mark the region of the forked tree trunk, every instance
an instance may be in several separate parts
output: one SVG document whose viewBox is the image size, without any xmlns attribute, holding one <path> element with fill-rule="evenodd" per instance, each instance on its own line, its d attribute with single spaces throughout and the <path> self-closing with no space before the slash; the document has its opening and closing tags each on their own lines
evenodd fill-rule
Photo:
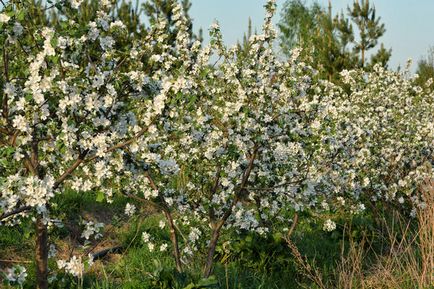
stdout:
<svg viewBox="0 0 434 289">
<path fill-rule="evenodd" d="M 182 272 L 182 265 L 180 255 L 179 246 L 176 231 L 175 225 L 171 214 L 170 211 L 165 209 L 164 213 L 169 225 L 171 243 L 172 243 L 174 258 L 175 258 L 176 268 L 178 272 Z"/>
<path fill-rule="evenodd" d="M 48 235 L 47 228 L 43 221 L 42 217 L 38 216 L 36 223 L 36 250 L 35 254 L 37 283 L 38 289 L 48 289 L 48 243 L 47 245 L 48 239 Z"/>
<path fill-rule="evenodd" d="M 172 244 L 173 252 L 174 257 L 177 271 L 181 273 L 182 271 L 182 265 L 178 239 L 176 231 L 176 227 L 171 213 L 163 197 L 159 197 L 161 201 L 162 205 L 160 205 L 152 201 L 144 199 L 134 195 L 124 192 L 124 195 L 139 201 L 146 204 L 149 204 L 159 210 L 163 211 L 164 214 L 169 226 L 170 239 Z M 151 177 L 147 176 L 150 181 L 151 185 L 153 189 L 157 190 L 157 188 Z"/>
<path fill-rule="evenodd" d="M 204 269 L 204 278 L 208 278 L 211 274 L 213 269 L 214 257 L 216 248 L 222 227 L 224 223 L 224 221 L 222 220 L 214 226 L 212 232 L 210 243 L 208 248 L 208 252 L 206 262 Z"/>
<path fill-rule="evenodd" d="M 206 262 L 204 269 L 204 278 L 208 278 L 211 274 L 213 269 L 213 264 L 215 252 L 218 241 L 222 228 L 225 224 L 228 219 L 231 215 L 233 209 L 239 200 L 239 196 L 246 185 L 248 181 L 250 175 L 253 168 L 254 162 L 257 156 L 258 150 L 259 148 L 255 145 L 252 155 L 250 157 L 249 165 L 244 173 L 241 181 L 240 188 L 228 209 L 220 220 L 213 222 L 214 217 L 211 216 L 212 226 L 212 234 L 209 246 L 208 251 Z M 216 184 L 218 186 L 218 178 Z"/>
</svg>

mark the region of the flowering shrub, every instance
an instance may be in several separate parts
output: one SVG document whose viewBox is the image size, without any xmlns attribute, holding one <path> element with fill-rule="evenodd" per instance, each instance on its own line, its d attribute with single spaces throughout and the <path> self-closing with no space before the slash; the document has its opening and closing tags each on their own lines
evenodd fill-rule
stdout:
<svg viewBox="0 0 434 289">
<path fill-rule="evenodd" d="M 163 21 L 150 30 L 145 39 L 138 39 L 126 44 L 130 36 L 124 25 L 109 15 L 112 8 L 109 1 L 102 1 L 97 15 L 87 23 L 75 22 L 83 11 L 77 10 L 83 1 L 75 1 L 57 5 L 63 15 L 55 27 L 47 27 L 42 23 L 37 26 L 23 20 L 31 14 L 30 4 L 19 1 L 10 1 L 2 7 L 0 45 L 2 49 L 2 62 L 0 124 L 1 161 L 0 180 L 0 221 L 5 224 L 19 223 L 21 217 L 34 216 L 37 224 L 37 246 L 36 250 L 39 288 L 47 288 L 47 226 L 54 217 L 50 213 L 50 206 L 55 205 L 55 198 L 68 188 L 78 192 L 101 191 L 109 200 L 112 194 L 113 171 L 125 170 L 120 150 L 144 134 L 163 108 L 164 99 L 153 97 L 146 85 L 152 86 L 148 64 L 148 60 L 156 49 L 165 57 L 170 57 L 165 52 L 171 49 L 165 44 L 163 31 L 167 29 Z M 157 70 L 156 75 L 164 74 L 177 59 L 173 57 L 164 61 L 165 66 Z M 89 238 L 88 226 L 82 237 Z M 141 118 L 136 117 L 136 112 L 140 112 Z M 139 107 L 132 104 L 144 104 Z"/>
<path fill-rule="evenodd" d="M 429 88 L 430 82 L 424 87 L 412 86 L 411 81 L 406 75 L 388 71 L 377 65 L 371 73 L 365 73 L 358 71 L 342 71 L 343 81 L 348 85 L 349 93 L 341 93 L 336 123 L 339 128 L 336 132 L 342 143 L 342 150 L 333 163 L 336 171 L 333 180 L 342 194 L 352 196 L 365 202 L 377 202 L 384 201 L 401 208 L 405 204 L 412 209 L 411 215 L 415 216 L 416 210 L 424 207 L 424 201 L 419 194 L 420 185 L 426 180 L 433 178 L 434 126 L 432 119 L 434 112 L 434 96 Z"/>
<path fill-rule="evenodd" d="M 314 71 L 304 63 L 297 62 L 297 49 L 289 62 L 282 62 L 276 56 L 272 46 L 275 36 L 271 20 L 275 8 L 273 2 L 269 1 L 262 35 L 253 35 L 247 44 L 250 49 L 244 59 L 238 47 L 225 48 L 218 24 L 213 24 L 210 29 L 211 40 L 209 45 L 186 57 L 179 73 L 170 78 L 165 77 L 160 91 L 156 99 L 170 99 L 144 142 L 137 144 L 137 151 L 132 151 L 135 161 L 133 182 L 129 182 L 126 189 L 130 195 L 138 195 L 164 211 L 170 227 L 178 269 L 199 249 L 208 247 L 204 274 L 207 278 L 211 274 L 213 256 L 220 235 L 227 229 L 256 231 L 261 234 L 269 232 L 272 226 L 289 224 L 291 211 L 321 208 L 320 204 L 334 197 L 336 189 L 332 181 L 330 164 L 339 152 L 340 144 L 336 136 L 337 105 L 335 95 L 340 90 L 328 83 L 316 80 Z M 184 241 L 184 249 L 180 248 L 176 236 L 177 230 L 170 212 L 183 216 L 175 220 L 187 226 L 186 236 L 195 236 Z M 210 65 L 212 59 L 219 59 L 214 65 Z M 146 164 L 139 169 L 139 163 Z"/>
<path fill-rule="evenodd" d="M 18 265 L 7 269 L 6 272 L 5 278 L 7 282 L 12 285 L 15 284 L 19 285 L 22 288 L 24 282 L 25 282 L 27 275 L 28 275 L 25 267 Z"/>
<path fill-rule="evenodd" d="M 420 182 L 433 176 L 432 168 L 434 137 L 432 118 L 434 111 L 433 94 L 424 88 L 414 86 L 403 76 L 378 67 L 370 74 L 359 71 L 342 71 L 343 86 L 339 87 L 319 79 L 309 65 L 298 60 L 300 50 L 295 49 L 289 61 L 280 60 L 273 48 L 275 33 L 271 21 L 275 8 L 274 0 L 268 1 L 262 34 L 252 36 L 246 45 L 247 49 L 225 47 L 217 22 L 210 27 L 211 43 L 204 47 L 189 36 L 187 19 L 179 4 L 173 7 L 173 27 L 161 16 L 145 33 L 134 36 L 116 16 L 109 1 L 101 1 L 100 9 L 92 19 L 80 22 L 82 1 L 68 1 L 60 5 L 61 16 L 55 26 L 35 25 L 23 21 L 29 11 L 22 2 L 10 0 L 0 14 L 2 58 L 0 137 L 0 222 L 7 225 L 17 225 L 23 217 L 34 217 L 36 224 L 36 252 L 38 287 L 47 288 L 48 224 L 59 222 L 50 209 L 68 188 L 76 192 L 97 192 L 97 199 L 111 201 L 115 193 L 150 204 L 164 213 L 166 221 L 159 224 L 159 230 L 168 230 L 178 272 L 200 251 L 206 251 L 204 277 L 211 275 L 216 247 L 220 237 L 228 230 L 249 231 L 265 234 L 289 225 L 294 211 L 310 210 L 320 213 L 342 207 L 356 213 L 366 210 L 366 203 L 381 201 L 410 204 L 413 208 L 422 208 L 424 203 L 417 193 Z M 82 279 L 85 266 L 81 256 L 70 256 L 70 260 L 57 260 L 58 268 Z M 141 238 L 150 251 L 169 252 L 167 245 L 144 231 Z M 84 227 L 82 238 L 100 237 L 101 224 L 89 222 Z M 134 216 L 138 210 L 129 202 L 125 208 L 125 215 Z M 323 227 L 325 231 L 333 231 L 337 225 L 328 218 Z M 168 34 L 175 31 L 174 41 Z"/>
</svg>

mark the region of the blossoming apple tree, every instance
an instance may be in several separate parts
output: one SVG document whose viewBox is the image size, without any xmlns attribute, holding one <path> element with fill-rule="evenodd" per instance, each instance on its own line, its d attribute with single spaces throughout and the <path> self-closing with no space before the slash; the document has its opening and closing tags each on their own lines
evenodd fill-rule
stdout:
<svg viewBox="0 0 434 289">
<path fill-rule="evenodd" d="M 193 48 L 194 54 L 186 54 L 178 74 L 162 79 L 162 87 L 156 99 L 170 99 L 145 142 L 129 147 L 136 164 L 142 162 L 142 172 L 134 174 L 138 181 L 145 175 L 148 189 L 143 192 L 143 183 L 130 182 L 122 187 L 131 197 L 138 196 L 162 206 L 174 235 L 174 251 L 178 269 L 182 258 L 186 259 L 196 250 L 198 241 L 207 241 L 208 246 L 203 275 L 207 278 L 211 273 L 216 245 L 223 230 L 230 228 L 266 233 L 272 224 L 282 223 L 289 224 L 288 212 L 316 207 L 334 192 L 333 184 L 329 180 L 330 163 L 337 153 L 339 146 L 334 136 L 332 117 L 336 112 L 333 105 L 333 94 L 335 90 L 331 84 L 315 80 L 314 71 L 304 63 L 298 63 L 296 49 L 290 62 L 280 61 L 273 50 L 275 35 L 271 21 L 275 8 L 274 1 L 268 1 L 263 34 L 252 36 L 248 43 L 249 51 L 244 59 L 237 47 L 228 49 L 224 46 L 218 25 L 214 24 L 210 29 L 211 41 L 209 45 L 197 51 Z M 176 227 L 167 212 L 173 212 L 180 217 L 176 221 L 195 224 L 190 227 L 181 254 L 176 235 Z"/>
<path fill-rule="evenodd" d="M 186 17 L 180 5 L 174 5 L 170 24 L 164 17 L 157 17 L 146 33 L 134 34 L 117 18 L 109 1 L 103 0 L 96 15 L 86 23 L 80 20 L 82 0 L 64 1 L 55 7 L 61 14 L 56 25 L 48 27 L 42 22 L 23 21 L 30 16 L 26 1 L 12 0 L 3 5 L 0 15 L 1 76 L 0 81 L 0 221 L 6 225 L 18 225 L 23 218 L 34 219 L 36 226 L 36 262 L 39 288 L 47 288 L 48 227 L 57 222 L 51 210 L 67 188 L 77 192 L 98 191 L 109 201 L 115 193 L 151 204 L 164 213 L 166 221 L 159 225 L 162 230 L 168 228 L 176 267 L 179 272 L 197 251 L 205 250 L 204 277 L 211 276 L 216 248 L 221 236 L 231 229 L 267 233 L 276 228 L 287 227 L 294 211 L 307 210 L 324 211 L 345 203 L 351 211 L 363 211 L 365 203 L 381 200 L 423 207 L 423 201 L 416 193 L 421 180 L 432 177 L 433 143 L 433 94 L 423 88 L 415 87 L 401 75 L 378 68 L 368 74 L 360 71 L 342 72 L 343 87 L 320 80 L 309 65 L 298 60 L 299 50 L 295 49 L 290 60 L 280 60 L 273 48 L 275 36 L 271 21 L 275 8 L 275 1 L 269 0 L 262 34 L 251 36 L 244 50 L 225 47 L 218 23 L 210 27 L 211 43 L 203 48 L 198 41 L 192 41 Z M 78 277 L 83 273 L 81 258 L 74 256 L 70 261 L 58 260 L 58 267 Z M 83 235 L 86 239 L 98 229 L 100 224 L 87 224 Z M 144 231 L 143 238 L 153 250 L 155 237 Z M 329 219 L 324 225 L 325 230 L 333 230 L 336 225 Z M 136 210 L 129 204 L 125 210 L 130 216 Z M 161 244 L 160 250 L 167 251 L 167 244 Z"/>
<path fill-rule="evenodd" d="M 419 193 L 420 187 L 425 181 L 433 178 L 434 148 L 434 125 L 432 119 L 434 112 L 434 96 L 429 88 L 433 81 L 427 82 L 424 87 L 414 86 L 406 72 L 400 73 L 385 70 L 377 65 L 372 72 L 366 73 L 359 71 L 342 71 L 341 76 L 348 90 L 339 94 L 339 104 L 336 122 L 338 127 L 337 134 L 343 145 L 342 152 L 335 160 L 333 165 L 340 174 L 335 174 L 333 180 L 338 190 L 345 194 L 351 193 L 354 197 L 362 199 L 364 203 L 377 204 L 387 203 L 398 208 L 405 206 L 411 209 L 411 215 L 415 215 L 417 209 L 423 208 L 425 204 Z"/>
<path fill-rule="evenodd" d="M 236 47 L 229 49 L 225 47 L 217 23 L 210 28 L 211 42 L 197 53 L 197 57 L 184 59 L 184 63 L 175 79 L 164 79 L 160 97 L 173 99 L 165 108 L 145 146 L 139 146 L 135 157 L 148 165 L 145 170 L 149 189 L 144 192 L 130 184 L 131 192 L 140 194 L 146 200 L 154 200 L 163 206 L 165 212 L 170 211 L 180 217 L 176 220 L 190 225 L 181 251 L 176 235 L 173 216 L 167 218 L 174 235 L 172 239 L 178 269 L 181 259 L 186 260 L 200 246 L 207 246 L 204 271 L 204 277 L 210 276 L 216 246 L 220 236 L 228 228 L 266 233 L 277 223 L 289 224 L 288 210 L 310 210 L 329 211 L 341 206 L 355 214 L 366 209 L 365 205 L 377 200 L 386 201 L 396 199 L 397 204 L 409 201 L 414 207 L 423 207 L 423 200 L 418 197 L 418 187 L 423 179 L 432 177 L 433 130 L 431 118 L 433 114 L 432 95 L 420 88 L 412 86 L 405 76 L 379 68 L 369 74 L 362 71 L 342 72 L 344 87 L 339 87 L 317 79 L 313 70 L 297 60 L 298 51 L 294 49 L 292 58 L 287 62 L 280 61 L 273 50 L 274 32 L 270 23 L 275 3 L 269 1 L 262 35 L 253 35 L 247 44 L 246 57 Z M 329 220 L 324 224 L 325 230 L 333 230 L 337 225 Z M 151 242 L 147 233 L 145 242 Z"/>
<path fill-rule="evenodd" d="M 56 218 L 50 212 L 50 208 L 65 189 L 69 188 L 77 192 L 101 190 L 109 199 L 113 192 L 110 186 L 113 173 L 124 169 L 124 163 L 120 160 L 120 150 L 140 139 L 162 112 L 165 100 L 154 96 L 150 83 L 153 75 L 161 75 L 171 70 L 177 59 L 164 52 L 171 50 L 166 42 L 168 27 L 164 21 L 151 28 L 144 39 L 133 39 L 121 21 L 117 21 L 110 14 L 112 7 L 109 1 L 101 1 L 100 9 L 89 23 L 78 22 L 81 1 L 63 2 L 53 7 L 60 10 L 59 24 L 50 28 L 39 22 L 25 21 L 26 17 L 30 17 L 32 3 L 24 1 L 9 1 L 2 4 L 0 23 L 2 56 L 0 127 L 0 192 L 0 222 L 11 225 L 18 224 L 22 218 L 33 218 L 36 225 L 36 256 L 38 288 L 47 288 L 48 263 L 48 228 Z M 156 51 L 170 58 L 160 64 L 149 68 L 150 61 L 159 62 L 153 57 Z M 131 108 L 136 100 L 144 105 L 137 109 Z M 140 120 L 134 114 L 140 112 Z"/>
</svg>

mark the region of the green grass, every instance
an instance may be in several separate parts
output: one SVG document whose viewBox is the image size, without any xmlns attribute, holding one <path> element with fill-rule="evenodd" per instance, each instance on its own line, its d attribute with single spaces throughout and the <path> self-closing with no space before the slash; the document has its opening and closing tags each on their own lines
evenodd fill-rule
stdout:
<svg viewBox="0 0 434 289">
<path fill-rule="evenodd" d="M 82 283 L 84 288 L 106 289 L 123 288 L 184 288 L 191 284 L 198 284 L 201 280 L 202 264 L 194 262 L 188 266 L 183 274 L 176 273 L 174 262 L 169 253 L 150 252 L 141 239 L 141 232 L 146 231 L 159 240 L 163 240 L 170 244 L 168 232 L 158 229 L 158 223 L 162 217 L 159 213 L 142 219 L 138 218 L 116 233 L 116 237 L 125 250 L 118 258 L 116 262 L 108 260 L 97 261 L 96 272 L 87 273 Z M 256 288 L 301 288 L 300 284 L 313 288 L 311 283 L 300 275 L 290 253 L 283 240 L 270 237 L 266 238 L 253 234 L 241 234 L 235 233 L 226 237 L 231 240 L 231 256 L 223 263 L 219 262 L 225 257 L 220 245 L 217 253 L 214 273 L 216 278 L 215 285 L 209 288 L 241 288 L 245 289 Z M 73 195 L 67 195 L 59 210 L 65 211 L 65 218 L 70 221 L 78 221 L 77 214 L 81 211 L 86 211 L 90 209 L 98 210 L 98 204 L 92 201 L 92 196 L 85 196 L 84 200 Z M 9 248 L 25 244 L 26 251 L 17 252 L 17 254 L 31 254 L 32 242 L 32 236 L 25 237 L 16 232 L 20 229 L 1 227 L 0 244 L 1 248 Z M 300 235 L 300 244 L 304 252 L 308 255 L 323 260 L 330 260 L 328 253 L 337 251 L 323 246 L 325 240 L 316 238 L 316 234 L 312 231 L 306 239 Z M 77 280 L 64 274 L 58 274 L 56 282 L 52 283 L 50 288 L 79 288 Z M 61 228 L 53 231 L 51 237 L 55 242 L 67 239 L 69 232 L 67 228 Z M 124 206 L 123 202 L 115 202 L 112 210 L 116 213 L 121 214 Z M 27 280 L 25 288 L 32 288 L 36 278 L 31 275 Z M 53 269 L 56 264 L 52 263 Z M 75 220 L 71 217 L 75 215 Z"/>
<path fill-rule="evenodd" d="M 126 219 L 123 213 L 127 199 L 117 198 L 110 204 L 96 202 L 96 194 L 91 193 L 80 195 L 70 192 L 63 195 L 55 211 L 60 214 L 66 226 L 62 228 L 53 228 L 50 234 L 50 241 L 58 244 L 62 243 L 77 247 L 74 253 L 85 252 L 73 238 L 77 234 L 82 219 L 94 219 L 111 226 L 112 230 L 108 235 L 111 240 L 124 249 L 120 252 L 98 261 L 85 276 L 81 283 L 76 279 L 63 273 L 58 273 L 56 280 L 50 284 L 50 288 L 56 289 L 67 288 L 121 289 L 138 288 L 177 288 L 181 289 L 208 288 L 237 289 L 318 288 L 306 275 L 294 258 L 281 234 L 277 233 L 266 236 L 251 233 L 230 231 L 222 235 L 215 257 L 214 276 L 209 280 L 202 280 L 202 262 L 205 248 L 198 249 L 200 256 L 187 264 L 183 273 L 176 273 L 174 261 L 170 253 L 170 239 L 167 230 L 158 229 L 158 224 L 163 218 L 162 213 L 142 211 L 140 215 L 130 220 Z M 332 233 L 323 232 L 321 222 L 316 222 L 309 216 L 301 216 L 301 221 L 291 238 L 302 255 L 308 263 L 319 271 L 325 283 L 331 288 L 336 284 L 336 267 L 341 257 L 342 241 L 350 238 L 356 242 L 368 237 L 374 240 L 370 246 L 381 248 L 384 244 L 377 240 L 373 228 L 373 222 L 369 215 L 353 218 L 351 230 L 343 229 L 344 219 L 338 221 L 338 228 Z M 33 260 L 33 231 L 32 222 L 28 220 L 18 227 L 0 227 L 0 253 L 4 258 L 24 261 Z M 169 244 L 168 252 L 159 252 L 158 247 L 151 253 L 142 240 L 143 231 L 149 232 L 157 241 Z M 34 263 L 25 263 L 29 275 L 23 288 L 35 288 Z M 368 269 L 372 262 L 368 255 L 364 264 Z M 51 259 L 49 268 L 56 269 L 55 261 Z M 4 268 L 11 265 L 3 262 L 0 265 Z"/>
</svg>

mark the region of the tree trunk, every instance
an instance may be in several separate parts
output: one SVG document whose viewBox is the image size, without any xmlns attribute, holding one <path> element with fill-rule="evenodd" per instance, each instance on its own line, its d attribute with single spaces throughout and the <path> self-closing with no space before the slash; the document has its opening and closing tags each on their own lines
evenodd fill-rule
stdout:
<svg viewBox="0 0 434 289">
<path fill-rule="evenodd" d="M 204 270 L 204 278 L 208 278 L 211 274 L 213 269 L 213 261 L 215 252 L 221 229 L 223 224 L 221 220 L 213 229 L 212 233 L 212 237 L 209 244 L 208 253 Z"/>
<path fill-rule="evenodd" d="M 37 283 L 38 289 L 48 289 L 48 243 L 47 245 L 48 239 L 48 235 L 47 228 L 43 221 L 42 217 L 38 216 L 36 223 L 36 250 L 35 254 Z"/>
<path fill-rule="evenodd" d="M 207 256 L 206 263 L 204 269 L 204 278 L 208 278 L 211 274 L 213 269 L 213 261 L 216 248 L 217 244 L 220 234 L 222 228 L 232 213 L 232 210 L 239 200 L 240 195 L 247 183 L 252 170 L 254 165 L 254 160 L 256 159 L 258 150 L 259 148 L 255 145 L 253 152 L 250 158 L 249 164 L 243 175 L 240 186 L 240 190 L 237 193 L 229 207 L 221 219 L 217 222 L 213 222 L 212 228 L 213 228 Z"/>
<path fill-rule="evenodd" d="M 170 236 L 171 242 L 172 242 L 174 258 L 175 258 L 176 268 L 178 272 L 182 272 L 182 265 L 180 255 L 179 246 L 177 236 L 173 219 L 171 215 L 170 211 L 165 209 L 164 212 L 166 218 L 169 224 Z"/>
<path fill-rule="evenodd" d="M 178 241 L 175 226 L 169 207 L 162 196 L 160 195 L 159 194 L 159 198 L 161 202 L 162 203 L 161 208 L 169 224 L 170 236 L 171 242 L 172 242 L 174 258 L 175 258 L 176 268 L 178 272 L 182 272 L 182 265 L 181 261 Z M 158 191 L 158 188 L 152 178 L 148 173 L 145 173 L 145 175 L 149 181 L 151 188 L 157 191 Z"/>
</svg>

